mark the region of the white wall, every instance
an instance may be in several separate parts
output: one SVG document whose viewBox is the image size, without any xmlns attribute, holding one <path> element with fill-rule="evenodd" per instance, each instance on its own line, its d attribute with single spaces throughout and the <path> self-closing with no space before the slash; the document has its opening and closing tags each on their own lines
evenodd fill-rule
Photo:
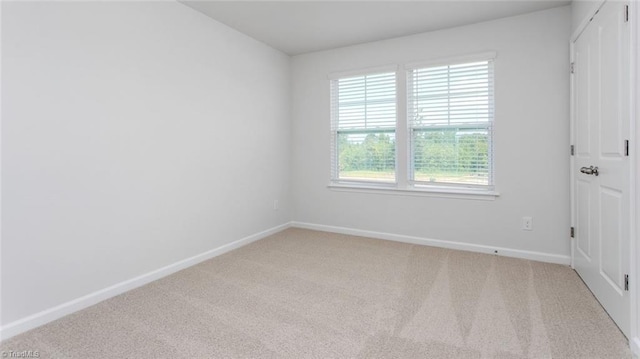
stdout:
<svg viewBox="0 0 640 359">
<path fill-rule="evenodd" d="M 491 246 L 568 256 L 570 252 L 569 167 L 569 63 L 570 7 L 563 7 L 532 14 L 429 33 L 298 56 L 292 59 L 293 178 L 294 221 Z M 330 170 L 329 83 L 326 75 L 333 72 L 477 53 L 496 50 L 495 75 L 496 113 L 495 117 L 496 183 L 500 196 L 494 201 L 386 195 L 335 191 L 327 188 Z M 534 231 L 529 232 L 520 230 L 522 216 L 533 216 Z"/>
<path fill-rule="evenodd" d="M 571 4 L 571 21 L 572 35 L 582 26 L 584 26 L 585 22 L 590 18 L 604 1 L 605 0 L 573 0 Z"/>
<path fill-rule="evenodd" d="M 266 229 L 290 221 L 289 177 L 290 129 L 289 57 L 214 21 L 177 2 L 104 3 L 94 2 L 2 2 L 2 275 L 2 321 L 3 325 Z M 273 199 L 280 200 L 280 211 L 273 211 Z"/>
</svg>

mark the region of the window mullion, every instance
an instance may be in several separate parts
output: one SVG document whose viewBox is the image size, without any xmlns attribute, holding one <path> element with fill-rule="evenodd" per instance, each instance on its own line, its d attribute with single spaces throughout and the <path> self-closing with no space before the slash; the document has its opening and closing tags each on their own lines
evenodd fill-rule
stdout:
<svg viewBox="0 0 640 359">
<path fill-rule="evenodd" d="M 410 155 L 409 145 L 410 146 L 407 115 L 408 111 L 407 76 L 397 76 L 396 92 L 397 96 L 396 101 L 397 114 L 396 125 L 396 176 L 397 186 L 400 188 L 409 188 L 409 170 L 410 163 L 409 159 Z"/>
<path fill-rule="evenodd" d="M 450 70 L 450 66 L 447 66 L 447 121 L 448 125 L 451 125 L 451 87 Z"/>
</svg>

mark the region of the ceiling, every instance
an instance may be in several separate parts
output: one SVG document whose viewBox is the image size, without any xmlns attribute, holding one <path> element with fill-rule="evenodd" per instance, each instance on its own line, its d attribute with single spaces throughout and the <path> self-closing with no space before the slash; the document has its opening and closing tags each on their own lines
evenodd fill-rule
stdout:
<svg viewBox="0 0 640 359">
<path fill-rule="evenodd" d="M 570 1 L 553 0 L 547 1 L 542 0 L 460 1 L 450 0 L 428 1 L 203 1 L 180 0 L 182 3 L 206 15 L 289 55 L 295 55 L 362 43 L 381 40 L 486 21 L 567 5 Z"/>
</svg>

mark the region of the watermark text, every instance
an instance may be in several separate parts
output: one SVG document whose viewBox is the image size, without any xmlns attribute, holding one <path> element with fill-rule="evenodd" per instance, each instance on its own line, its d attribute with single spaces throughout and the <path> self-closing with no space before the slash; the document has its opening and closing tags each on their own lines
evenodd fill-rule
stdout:
<svg viewBox="0 0 640 359">
<path fill-rule="evenodd" d="M 6 351 L 2 351 L 1 353 L 1 357 L 4 358 L 40 358 L 40 352 L 37 350 L 31 350 L 15 351 L 10 350 Z"/>
</svg>

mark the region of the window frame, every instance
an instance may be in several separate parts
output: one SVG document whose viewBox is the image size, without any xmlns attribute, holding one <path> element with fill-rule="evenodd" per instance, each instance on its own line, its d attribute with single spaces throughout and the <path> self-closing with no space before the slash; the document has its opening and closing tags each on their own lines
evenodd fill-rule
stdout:
<svg viewBox="0 0 640 359">
<path fill-rule="evenodd" d="M 330 172 L 330 186 L 350 187 L 355 188 L 363 187 L 372 188 L 383 188 L 390 189 L 398 187 L 398 143 L 397 139 L 400 101 L 399 103 L 399 88 L 398 83 L 400 66 L 396 65 L 387 65 L 358 70 L 345 71 L 333 73 L 329 75 L 330 97 L 330 116 L 331 146 L 330 159 L 331 163 Z M 392 129 L 382 129 L 378 130 L 368 129 L 357 130 L 359 129 L 340 130 L 337 126 L 336 108 L 334 101 L 337 101 L 337 94 L 334 93 L 334 82 L 343 79 L 362 76 L 374 75 L 393 72 L 395 84 L 395 127 Z M 339 178 L 339 144 L 338 137 L 340 133 L 356 133 L 360 134 L 369 133 L 393 133 L 395 149 L 394 152 L 394 179 L 390 181 L 363 180 L 343 178 Z"/>
<path fill-rule="evenodd" d="M 500 194 L 496 189 L 496 153 L 495 149 L 496 105 L 495 89 L 496 83 L 496 52 L 486 52 L 462 56 L 439 58 L 431 60 L 367 68 L 359 70 L 336 72 L 329 74 L 331 126 L 331 164 L 328 188 L 340 192 L 353 192 L 392 195 L 452 198 L 457 199 L 486 200 L 495 200 Z M 493 61 L 492 79 L 493 89 L 492 103 L 493 107 L 493 115 L 489 124 L 490 130 L 489 142 L 490 150 L 490 178 L 489 186 L 482 185 L 478 186 L 452 183 L 442 183 L 434 184 L 412 181 L 413 162 L 411 132 L 409 121 L 408 75 L 411 70 L 421 68 L 461 64 L 482 61 Z M 333 126 L 334 117 L 333 108 L 332 81 L 341 78 L 372 74 L 378 72 L 396 72 L 396 96 L 395 161 L 395 182 L 384 182 L 337 179 L 337 144 Z"/>
<path fill-rule="evenodd" d="M 407 83 L 405 95 L 406 96 L 407 126 L 408 164 L 408 184 L 413 187 L 424 189 L 435 189 L 442 188 L 449 189 L 453 191 L 458 188 L 468 190 L 493 193 L 495 188 L 495 150 L 494 146 L 495 104 L 495 64 L 496 52 L 489 52 L 480 54 L 412 63 L 404 66 L 404 71 Z M 413 132 L 414 128 L 408 119 L 410 106 L 409 91 L 411 71 L 415 70 L 439 67 L 460 65 L 484 61 L 489 62 L 491 76 L 489 80 L 489 109 L 490 117 L 486 123 L 468 124 L 457 126 L 449 124 L 445 125 L 437 125 L 425 126 L 434 129 L 445 129 L 449 128 L 468 129 L 483 129 L 487 131 L 488 135 L 488 152 L 489 157 L 488 172 L 488 185 L 476 184 L 469 184 L 449 182 L 439 182 L 431 183 L 427 181 L 416 180 L 414 177 L 415 169 L 413 151 Z"/>
</svg>

